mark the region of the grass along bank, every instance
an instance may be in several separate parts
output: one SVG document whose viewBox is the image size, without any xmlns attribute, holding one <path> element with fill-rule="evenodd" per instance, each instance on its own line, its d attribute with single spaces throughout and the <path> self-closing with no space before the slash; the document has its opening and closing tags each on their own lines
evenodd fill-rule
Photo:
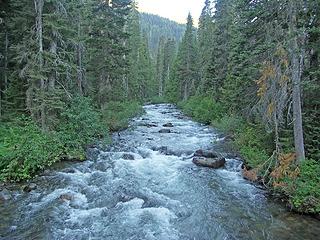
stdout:
<svg viewBox="0 0 320 240">
<path fill-rule="evenodd" d="M 109 131 L 116 131 L 127 127 L 129 119 L 143 112 L 142 106 L 137 102 L 110 102 L 100 110 L 94 106 L 90 98 L 78 97 L 68 102 L 59 115 L 59 118 L 52 121 L 50 129 L 46 131 L 42 131 L 36 123 L 29 117 L 23 115 L 17 116 L 12 120 L 8 121 L 2 121 L 0 128 L 0 181 L 8 181 L 15 182 L 29 179 L 36 175 L 39 171 L 43 170 L 55 163 L 64 160 L 85 160 L 85 152 L 88 145 L 98 140 L 109 141 Z"/>
<path fill-rule="evenodd" d="M 283 149 L 286 151 L 276 155 L 274 149 L 274 137 L 272 132 L 267 132 L 261 124 L 255 124 L 239 116 L 225 114 L 226 112 L 222 105 L 215 102 L 209 97 L 195 96 L 186 101 L 177 103 L 184 113 L 198 121 L 206 124 L 210 124 L 214 127 L 222 131 L 233 139 L 233 144 L 236 149 L 241 155 L 245 162 L 244 176 L 250 180 L 258 182 L 268 187 L 271 191 L 285 201 L 290 209 L 297 212 L 319 216 L 320 212 L 320 162 L 312 159 L 307 159 L 299 166 L 294 164 L 294 155 L 290 144 Z"/>
</svg>

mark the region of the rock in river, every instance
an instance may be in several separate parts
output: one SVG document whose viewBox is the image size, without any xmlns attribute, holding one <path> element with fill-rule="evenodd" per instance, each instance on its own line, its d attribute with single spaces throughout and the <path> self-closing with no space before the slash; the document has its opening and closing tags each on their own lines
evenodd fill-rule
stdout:
<svg viewBox="0 0 320 240">
<path fill-rule="evenodd" d="M 198 150 L 194 153 L 195 158 L 196 157 L 212 158 L 216 158 L 220 157 L 218 153 L 212 151 L 208 151 L 200 149 Z"/>
<path fill-rule="evenodd" d="M 30 192 L 37 189 L 37 185 L 33 183 L 30 183 L 30 184 L 23 186 L 22 190 L 25 192 Z"/>
<path fill-rule="evenodd" d="M 128 153 L 124 153 L 122 157 L 124 160 L 135 160 L 135 159 L 134 155 Z"/>
<path fill-rule="evenodd" d="M 226 162 L 225 158 L 210 158 L 196 157 L 194 158 L 193 159 L 193 163 L 199 166 L 207 167 L 216 169 L 220 168 L 224 166 Z"/>
<path fill-rule="evenodd" d="M 3 202 L 5 202 L 11 199 L 12 197 L 10 193 L 7 189 L 2 189 L 4 190 L 0 191 L 0 203 Z"/>
<path fill-rule="evenodd" d="M 171 133 L 171 130 L 169 129 L 163 129 L 159 130 L 159 133 Z"/>
<path fill-rule="evenodd" d="M 167 123 L 162 126 L 164 127 L 166 127 L 171 128 L 175 126 L 171 123 Z"/>
</svg>

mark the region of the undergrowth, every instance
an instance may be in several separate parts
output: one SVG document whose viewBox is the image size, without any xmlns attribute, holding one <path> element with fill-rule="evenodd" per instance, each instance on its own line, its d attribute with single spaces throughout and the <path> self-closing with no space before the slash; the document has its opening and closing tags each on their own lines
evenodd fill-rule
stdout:
<svg viewBox="0 0 320 240">
<path fill-rule="evenodd" d="M 59 113 L 59 121 L 52 130 L 42 131 L 36 123 L 31 119 L 22 115 L 9 122 L 1 122 L 0 129 L 0 181 L 20 181 L 29 179 L 36 175 L 38 171 L 42 170 L 61 160 L 85 160 L 85 150 L 87 145 L 92 143 L 98 139 L 108 140 L 108 135 L 109 129 L 113 131 L 124 128 L 128 125 L 129 119 L 137 114 L 142 112 L 142 108 L 139 104 L 134 102 L 128 103 L 111 102 L 103 109 L 102 113 L 93 106 L 92 101 L 88 98 L 80 97 L 76 97 L 68 103 L 64 109 Z"/>
</svg>

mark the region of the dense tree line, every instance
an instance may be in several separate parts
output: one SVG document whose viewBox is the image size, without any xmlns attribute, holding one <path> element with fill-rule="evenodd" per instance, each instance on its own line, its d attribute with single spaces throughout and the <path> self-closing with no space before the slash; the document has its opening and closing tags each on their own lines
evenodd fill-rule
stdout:
<svg viewBox="0 0 320 240">
<path fill-rule="evenodd" d="M 319 68 L 319 30 L 320 2 L 316 0 L 257 1 L 237 0 L 206 0 L 200 19 L 199 28 L 195 32 L 191 16 L 188 16 L 186 31 L 175 59 L 167 86 L 167 97 L 174 102 L 183 101 L 182 105 L 187 112 L 205 122 L 215 122 L 219 125 L 227 125 L 226 130 L 234 125 L 233 133 L 241 146 L 241 152 L 248 162 L 247 167 L 252 167 L 254 173 L 259 173 L 264 184 L 271 184 L 275 187 L 283 187 L 290 197 L 293 205 L 298 206 L 301 211 L 320 212 L 319 178 L 320 171 L 319 112 L 319 89 L 320 83 Z M 307 180 L 310 186 L 303 185 Z"/>
<path fill-rule="evenodd" d="M 28 178 L 38 170 L 62 158 L 73 159 L 84 159 L 83 147 L 103 134 L 107 129 L 114 130 L 125 127 L 128 118 L 140 111 L 139 102 L 145 101 L 157 92 L 154 66 L 150 56 L 147 38 L 141 31 L 140 18 L 134 1 L 126 0 L 103 1 L 97 0 L 26 0 L 20 1 L 6 0 L 0 2 L 0 117 L 1 121 L 0 132 L 0 179 L 17 180 Z"/>
<path fill-rule="evenodd" d="M 110 100 L 121 100 L 129 98 L 139 99 L 146 97 L 146 93 L 141 91 L 141 85 L 146 86 L 139 80 L 150 81 L 152 76 L 148 76 L 140 70 L 149 67 L 150 58 L 146 41 L 140 33 L 140 25 L 139 16 L 133 2 L 129 0 L 99 1 L 92 0 L 74 1 L 54 1 L 37 0 L 33 1 L 6 1 L 1 4 L 1 67 L 1 111 L 2 115 L 16 111 L 27 111 L 42 124 L 43 129 L 50 127 L 50 119 L 55 116 L 65 100 L 73 95 L 91 96 L 101 108 Z M 133 63 L 140 65 L 135 67 Z M 131 88 L 130 84 L 136 86 Z"/>
</svg>

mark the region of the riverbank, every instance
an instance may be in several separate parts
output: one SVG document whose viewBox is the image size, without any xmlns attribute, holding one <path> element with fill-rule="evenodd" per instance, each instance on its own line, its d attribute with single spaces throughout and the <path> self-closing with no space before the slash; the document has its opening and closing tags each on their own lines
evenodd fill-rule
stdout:
<svg viewBox="0 0 320 240">
<path fill-rule="evenodd" d="M 211 97 L 194 97 L 186 101 L 178 104 L 185 114 L 200 122 L 211 125 L 225 134 L 227 139 L 232 142 L 234 147 L 240 154 L 245 163 L 245 167 L 243 171 L 243 176 L 250 181 L 256 182 L 268 188 L 271 193 L 286 204 L 289 210 L 314 216 L 319 219 L 320 213 L 320 163 L 309 158 L 298 167 L 294 165 L 294 156 L 290 152 L 284 153 L 275 158 L 274 151 L 274 137 L 272 132 L 268 133 L 262 125 L 250 123 L 243 118 L 238 116 L 225 114 L 222 106 L 212 101 Z"/>
<path fill-rule="evenodd" d="M 72 100 L 62 113 L 59 118 L 51 122 L 50 129 L 44 131 L 30 118 L 22 115 L 16 116 L 9 121 L 5 121 L 1 122 L 0 131 L 0 182 L 17 182 L 30 179 L 40 172 L 57 162 L 66 160 L 71 161 L 82 161 L 86 159 L 86 147 L 99 139 L 105 142 L 110 142 L 109 133 L 126 128 L 130 119 L 135 116 L 143 112 L 142 106 L 137 102 L 111 102 L 99 111 L 88 98 L 79 97 Z"/>
<path fill-rule="evenodd" d="M 2 217 L 0 224 L 0 238 L 9 239 L 86 239 L 92 238 L 114 240 L 136 239 L 143 240 L 158 239 L 175 240 L 198 239 L 249 239 L 287 240 L 314 239 L 320 234 L 320 226 L 315 219 L 290 213 L 273 201 L 269 201 L 264 190 L 257 188 L 242 178 L 240 171 L 241 161 L 230 156 L 226 160 L 225 168 L 215 170 L 196 166 L 192 161 L 193 153 L 199 149 L 212 149 L 220 139 L 220 135 L 215 129 L 193 121 L 170 104 L 145 106 L 146 114 L 130 121 L 130 128 L 114 134 L 112 143 L 105 147 L 97 148 L 97 153 L 90 156 L 87 161 L 70 164 L 46 173 L 31 180 L 38 188 L 28 193 L 21 191 L 11 191 L 11 199 L 4 203 L 0 203 L 0 210 Z M 163 133 L 162 129 L 169 129 L 171 133 Z M 168 147 L 165 152 L 162 147 Z"/>
</svg>

